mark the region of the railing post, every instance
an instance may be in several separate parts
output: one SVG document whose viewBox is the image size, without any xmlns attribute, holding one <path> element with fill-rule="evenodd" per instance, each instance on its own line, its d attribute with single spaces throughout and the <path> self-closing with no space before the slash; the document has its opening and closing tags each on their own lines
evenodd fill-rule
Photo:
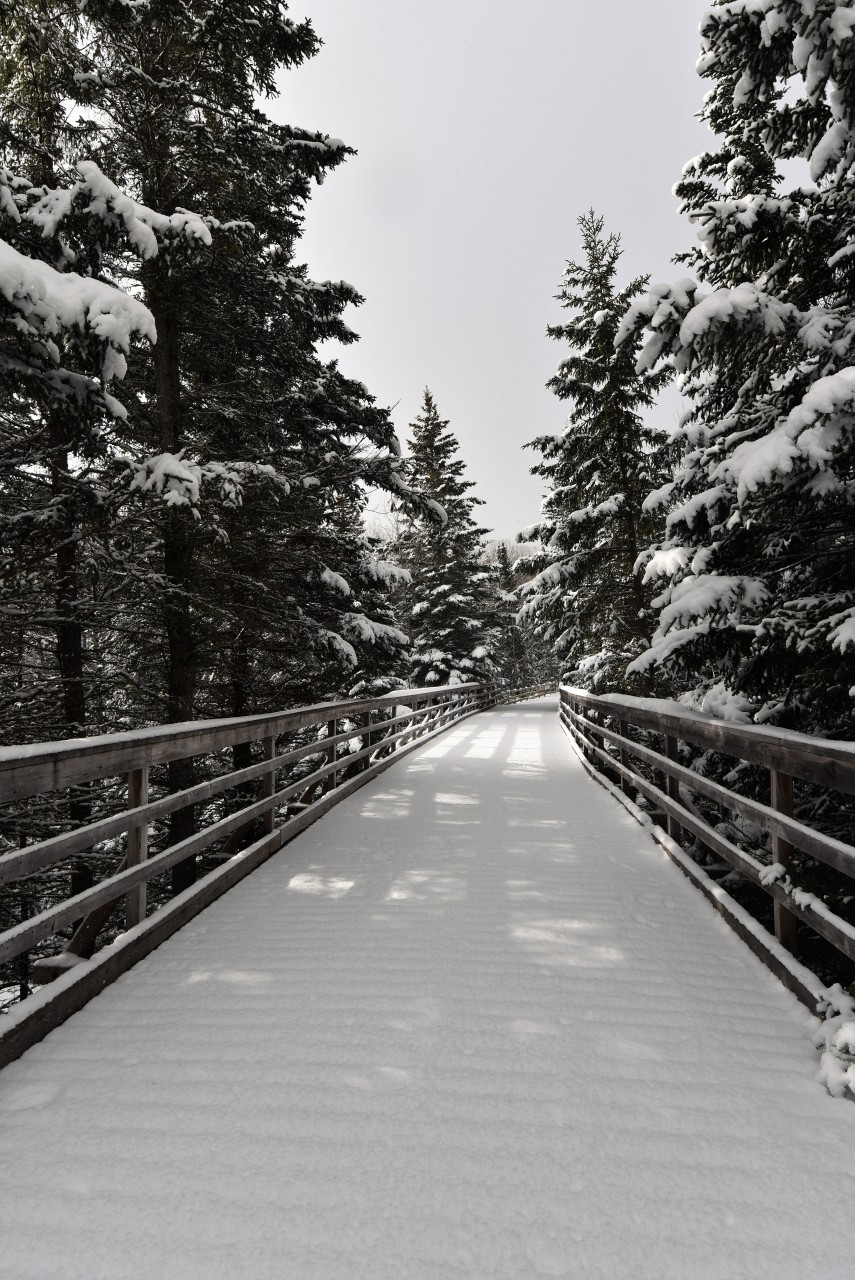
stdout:
<svg viewBox="0 0 855 1280">
<path fill-rule="evenodd" d="M 363 737 L 363 747 L 366 752 L 362 767 L 363 771 L 367 770 L 370 766 L 370 759 L 372 740 L 371 728 L 372 724 L 372 714 L 370 710 L 362 717 Z"/>
<path fill-rule="evenodd" d="M 628 796 L 632 796 L 634 790 L 628 778 L 622 775 L 620 784 L 623 793 Z M 621 746 L 619 752 L 619 757 L 621 765 L 627 769 L 631 767 L 629 754 L 625 748 Z M 621 736 L 625 738 L 628 737 L 628 721 L 620 719 L 618 723 L 618 729 Z"/>
<path fill-rule="evenodd" d="M 337 748 L 335 742 L 327 747 L 326 754 L 328 763 L 333 764 L 337 761 Z M 336 779 L 336 771 L 332 771 L 328 776 L 324 789 L 328 791 L 334 790 L 337 784 Z M 328 739 L 335 738 L 337 731 L 337 720 L 328 721 L 327 728 L 327 735 Z"/>
<path fill-rule="evenodd" d="M 263 775 L 262 784 L 262 798 L 268 798 L 275 794 L 275 769 L 271 770 Z M 275 756 L 275 737 L 267 737 L 262 740 L 263 758 L 271 761 Z M 265 833 L 272 833 L 275 825 L 275 811 L 273 806 L 263 814 L 263 829 Z"/>
<path fill-rule="evenodd" d="M 770 769 L 771 795 L 771 807 L 786 816 L 791 817 L 793 813 L 793 781 L 792 777 L 775 769 Z M 776 939 L 791 952 L 795 950 L 798 928 L 798 919 L 776 898 L 773 903 L 774 915 L 774 928 Z M 792 864 L 793 846 L 781 836 L 772 834 L 772 848 L 773 860 L 789 870 Z"/>
<path fill-rule="evenodd" d="M 665 790 L 668 797 L 680 804 L 679 781 L 669 773 L 665 778 L 666 785 Z M 669 735 L 665 735 L 665 753 L 669 759 L 679 763 L 678 739 Z M 678 820 L 668 813 L 666 827 L 667 833 L 675 842 L 679 842 L 681 833 L 681 827 Z"/>
<path fill-rule="evenodd" d="M 598 721 L 598 711 L 594 708 L 587 708 L 583 713 L 587 726 L 585 732 L 585 737 L 589 747 L 589 752 L 588 757 L 590 761 L 595 768 L 599 767 L 597 758 L 593 749 L 596 745 L 595 736 L 595 731 Z"/>
<path fill-rule="evenodd" d="M 127 837 L 127 847 L 126 862 L 127 867 L 138 865 L 147 860 L 148 852 L 148 825 L 144 824 L 129 829 Z M 128 775 L 128 808 L 137 808 L 147 803 L 149 796 L 149 775 L 148 764 L 138 769 L 131 770 Z M 146 919 L 147 885 L 143 882 L 131 887 L 126 896 L 126 924 L 129 929 Z"/>
</svg>

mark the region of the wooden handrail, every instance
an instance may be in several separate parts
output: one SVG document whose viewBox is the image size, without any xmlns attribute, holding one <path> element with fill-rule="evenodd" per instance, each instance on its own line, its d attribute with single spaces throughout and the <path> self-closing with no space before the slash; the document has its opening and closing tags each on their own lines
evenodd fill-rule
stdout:
<svg viewBox="0 0 855 1280">
<path fill-rule="evenodd" d="M 629 697 L 615 694 L 598 695 L 562 685 L 560 689 L 580 705 L 627 722 L 701 747 L 782 771 L 790 775 L 850 794 L 855 794 L 855 743 L 830 739 L 764 726 L 736 724 L 691 710 L 673 701 Z"/>
<path fill-rule="evenodd" d="M 491 697 L 497 686 L 471 683 L 432 689 L 400 690 L 375 698 L 322 703 L 287 711 L 243 717 L 169 724 L 138 730 L 16 747 L 0 747 L 0 803 L 125 773 L 132 769 L 191 756 L 210 754 L 241 743 L 253 742 L 340 719 L 428 699 L 436 701 L 452 692 L 456 696 L 468 693 Z"/>
<path fill-rule="evenodd" d="M 353 729 L 291 749 L 279 755 L 274 754 L 255 764 L 175 792 L 137 807 L 130 807 L 122 812 L 0 856 L 0 885 L 45 869 L 114 836 L 143 827 L 178 810 L 205 801 L 252 780 L 271 777 L 271 772 L 310 756 L 319 756 L 359 736 L 362 729 Z M 394 715 L 381 723 L 386 739 L 395 726 L 412 720 L 412 712 L 404 715 Z M 271 738 L 263 737 L 262 742 L 269 742 Z"/>
<path fill-rule="evenodd" d="M 0 856 L 0 885 L 13 883 L 124 835 L 125 855 L 116 869 L 96 884 L 41 911 L 0 934 L 0 963 L 12 959 L 51 939 L 70 924 L 81 922 L 59 956 L 39 960 L 41 982 L 64 975 L 54 995 L 24 1001 L 0 1022 L 0 1065 L 17 1056 L 105 985 L 337 803 L 416 746 L 479 710 L 543 693 L 547 685 L 511 690 L 496 684 L 469 684 L 400 690 L 375 698 L 329 702 L 265 715 L 196 722 L 31 746 L 0 748 L 0 803 L 38 803 L 37 797 L 71 787 L 111 779 L 107 795 L 127 797 L 119 810 Z M 254 744 L 260 759 L 165 796 L 149 797 L 151 766 L 191 756 L 207 756 L 242 743 Z M 169 815 L 231 792 L 239 806 L 180 841 L 148 854 L 151 824 Z M 171 903 L 148 911 L 146 887 L 151 878 L 218 844 L 220 863 Z M 129 943 L 93 951 L 97 933 L 120 901 L 125 899 Z M 309 731 L 312 741 L 293 740 Z"/>
<path fill-rule="evenodd" d="M 855 959 L 855 927 L 812 894 L 792 882 L 790 852 L 796 848 L 855 880 L 855 846 L 812 828 L 792 815 L 792 778 L 848 794 L 855 794 L 855 744 L 760 726 L 723 722 L 671 702 L 594 693 L 561 685 L 559 713 L 563 723 L 593 766 L 618 778 L 625 793 L 638 794 L 666 816 L 668 835 L 677 842 L 683 829 L 773 899 L 776 939 L 790 951 L 794 947 L 796 922 L 801 921 L 851 959 Z M 733 757 L 770 771 L 770 804 L 742 795 L 678 763 L 678 741 Z M 721 809 L 748 819 L 770 834 L 772 841 L 771 865 L 736 846 L 702 817 L 694 806 L 686 803 L 680 788 L 687 788 L 714 802 Z M 634 741 L 627 735 L 629 726 L 662 735 L 664 752 Z M 653 777 L 646 776 L 633 761 L 647 765 Z"/>
</svg>

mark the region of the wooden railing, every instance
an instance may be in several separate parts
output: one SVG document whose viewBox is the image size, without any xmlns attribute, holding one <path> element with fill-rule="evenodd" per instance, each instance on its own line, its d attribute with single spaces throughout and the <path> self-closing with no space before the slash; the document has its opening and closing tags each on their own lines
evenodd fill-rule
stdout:
<svg viewBox="0 0 855 1280">
<path fill-rule="evenodd" d="M 0 855 L 0 885 L 10 885 L 101 849 L 125 854 L 98 883 L 59 901 L 0 934 L 0 964 L 26 954 L 65 932 L 60 953 L 34 962 L 32 978 L 52 985 L 23 1001 L 0 1019 L 0 1063 L 11 1060 L 338 802 L 421 742 L 481 709 L 545 692 L 545 686 L 517 690 L 475 683 L 397 691 L 381 697 L 326 703 L 268 715 L 167 725 L 139 731 L 0 750 L 0 816 L 32 814 L 53 804 L 59 813 L 74 812 L 69 798 L 85 793 L 87 808 L 99 816 Z M 150 880 L 202 853 L 212 865 L 199 881 L 154 911 L 146 896 Z M 150 798 L 152 773 L 166 774 L 159 766 L 190 757 L 207 758 L 201 781 L 182 790 Z M 188 810 L 197 816 L 207 809 L 201 829 L 190 819 L 190 834 L 172 844 L 163 836 L 162 820 Z M 126 933 L 95 954 L 96 939 L 124 898 Z M 252 761 L 239 768 L 216 756 L 229 749 Z M 152 832 L 163 847 L 150 850 Z M 214 801 L 226 809 L 216 817 Z"/>
<path fill-rule="evenodd" d="M 792 853 L 797 849 L 848 877 L 855 877 L 855 845 L 815 829 L 793 816 L 793 779 L 831 790 L 855 796 L 855 743 L 825 739 L 768 727 L 730 723 L 688 710 L 677 703 L 612 695 L 596 696 L 582 690 L 560 686 L 560 718 L 588 760 L 602 772 L 615 778 L 627 796 L 641 795 L 653 809 L 663 814 L 668 835 L 679 844 L 682 830 L 773 899 L 775 939 L 792 952 L 799 920 L 851 960 L 855 962 L 855 926 L 830 909 L 825 902 L 793 881 Z M 679 762 L 679 743 L 742 760 L 769 773 L 769 804 L 741 794 Z M 771 863 L 742 848 L 708 822 L 692 799 L 701 796 L 720 810 L 756 824 L 771 837 Z M 662 751 L 631 738 L 633 729 L 660 736 Z M 814 997 L 779 973 L 808 1004 Z"/>
<path fill-rule="evenodd" d="M 541 683 L 528 686 L 512 687 L 505 685 L 499 685 L 493 686 L 492 705 L 496 706 L 503 705 L 509 705 L 523 700 L 545 696 L 549 694 L 556 695 L 556 683 Z"/>
</svg>

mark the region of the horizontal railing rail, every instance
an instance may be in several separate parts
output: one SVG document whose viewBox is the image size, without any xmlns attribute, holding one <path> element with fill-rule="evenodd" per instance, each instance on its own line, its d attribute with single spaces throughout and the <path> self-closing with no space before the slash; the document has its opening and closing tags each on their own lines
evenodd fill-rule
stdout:
<svg viewBox="0 0 855 1280">
<path fill-rule="evenodd" d="M 72 982 L 68 972 L 108 951 L 118 955 L 124 947 L 116 943 L 96 953 L 98 937 L 124 898 L 126 930 L 149 930 L 152 945 L 125 948 L 136 960 L 337 803 L 419 743 L 481 709 L 547 692 L 547 685 L 512 690 L 497 684 L 471 683 L 433 688 L 403 689 L 375 698 L 343 700 L 264 715 L 166 725 L 137 731 L 28 746 L 0 748 L 0 825 L 11 812 L 20 831 L 22 816 L 53 807 L 61 816 L 74 812 L 73 798 L 84 791 L 91 821 L 59 822 L 67 828 L 0 854 L 0 886 L 14 886 L 106 847 L 111 868 L 98 882 L 42 907 L 0 934 L 0 965 L 59 939 L 60 953 L 41 957 L 26 969 L 35 982 Z M 75 993 L 55 1015 L 39 1014 L 43 1028 L 23 1029 L 25 1008 L 34 1000 L 47 1009 L 47 991 L 23 1001 L 0 1022 L 0 1063 L 12 1058 L 90 997 Z M 204 875 L 181 895 L 180 911 L 164 897 L 158 904 L 148 900 L 149 881 L 203 854 L 211 864 Z M 183 789 L 149 797 L 159 766 L 190 758 L 203 758 L 207 776 Z M 152 836 L 165 843 L 157 824 L 186 809 L 196 813 L 205 808 L 204 821 L 191 823 L 191 833 L 152 852 Z M 242 768 L 228 767 L 216 754 L 242 747 Z M 107 963 L 98 989 L 124 969 Z M 17 1035 L 6 1035 L 13 1021 Z"/>
<path fill-rule="evenodd" d="M 847 877 L 855 878 L 855 845 L 813 828 L 793 815 L 793 779 L 855 796 L 855 744 L 766 727 L 722 722 L 672 702 L 599 694 L 560 685 L 560 715 L 562 722 L 592 766 L 618 779 L 625 794 L 639 795 L 664 817 L 667 834 L 679 844 L 682 830 L 773 899 L 775 939 L 792 952 L 799 920 L 851 960 L 855 962 L 855 925 L 834 912 L 825 902 L 793 881 L 793 852 L 797 849 Z M 679 762 L 679 743 L 719 753 L 769 771 L 769 804 L 737 792 Z M 771 837 L 771 865 L 735 843 L 703 817 L 693 802 L 693 795 L 706 798 L 721 810 L 754 823 Z M 629 737 L 633 728 L 662 736 L 663 751 Z"/>
</svg>

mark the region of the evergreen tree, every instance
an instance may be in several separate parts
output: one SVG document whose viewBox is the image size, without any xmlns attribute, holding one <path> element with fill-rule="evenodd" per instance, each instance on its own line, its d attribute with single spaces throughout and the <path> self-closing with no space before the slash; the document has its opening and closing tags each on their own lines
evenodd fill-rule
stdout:
<svg viewBox="0 0 855 1280">
<path fill-rule="evenodd" d="M 516 583 L 507 547 L 504 542 L 499 542 L 496 548 L 496 559 L 493 568 L 496 600 L 495 611 L 495 658 L 499 676 L 510 688 L 521 687 L 535 683 L 534 666 L 530 659 L 525 635 L 517 621 L 519 602 L 515 593 Z"/>
<path fill-rule="evenodd" d="M 101 166 L 69 156 L 72 189 L 45 187 L 31 216 L 40 229 L 79 259 L 97 209 L 100 216 L 91 268 L 135 280 L 157 322 L 158 340 L 149 361 L 136 361 L 128 381 L 134 399 L 125 428 L 114 433 L 113 453 L 128 459 L 117 479 L 126 497 L 121 538 L 140 556 L 124 602 L 126 650 L 140 597 L 148 595 L 145 650 L 162 648 L 152 633 L 151 596 L 159 596 L 165 667 L 149 664 L 134 688 L 147 717 L 181 719 L 197 713 L 219 683 L 202 676 L 216 654 L 205 638 L 215 626 L 221 631 L 230 608 L 246 656 L 245 610 L 255 608 L 266 624 L 248 630 L 261 651 L 272 633 L 285 642 L 305 675 L 310 653 L 317 678 L 338 663 L 340 688 L 352 680 L 353 640 L 365 631 L 331 584 L 359 548 L 339 535 L 323 542 L 330 512 L 355 501 L 368 483 L 409 497 L 392 423 L 363 387 L 318 358 L 316 345 L 325 338 L 355 339 L 340 316 L 359 296 L 346 284 L 315 285 L 293 257 L 310 185 L 348 153 L 341 141 L 274 124 L 257 108 L 256 94 L 272 94 L 277 71 L 315 53 L 318 43 L 308 23 L 290 23 L 279 0 L 182 3 L 158 0 L 130 7 L 115 0 L 89 0 L 63 86 L 90 118 L 77 131 Z M 267 581 L 272 547 L 277 547 L 278 592 Z M 115 669 L 127 672 L 138 666 L 125 650 Z M 31 0 L 28 9 L 41 18 L 42 0 Z M 352 635 L 340 635 L 331 624 L 339 619 Z M 189 203 L 205 211 L 202 217 L 185 212 Z M 122 174 L 122 189 L 103 174 Z"/>
<path fill-rule="evenodd" d="M 494 596 L 494 644 L 495 660 L 499 677 L 507 687 L 514 688 L 556 681 L 558 666 L 550 645 L 537 635 L 533 628 L 521 626 L 518 616 L 520 605 L 519 590 L 527 578 L 520 568 L 520 561 L 512 562 L 508 543 L 500 540 L 488 548 L 486 561 L 491 571 Z M 525 548 L 529 555 L 533 548 Z"/>
<path fill-rule="evenodd" d="M 184 720 L 196 714 L 203 669 L 205 639 L 223 602 L 223 592 L 207 596 L 201 588 L 211 577 L 207 547 L 224 543 L 226 511 L 241 504 L 243 481 L 264 477 L 271 442 L 259 440 L 257 367 L 285 325 L 282 302 L 290 244 L 298 230 L 299 209 L 310 182 L 343 155 L 341 145 L 299 149 L 303 136 L 271 124 L 255 105 L 255 95 L 272 93 L 278 68 L 299 63 L 318 47 L 310 25 L 289 22 L 280 3 L 182 3 L 154 0 L 138 9 L 110 0 L 92 0 L 86 11 L 89 39 L 79 57 L 80 98 L 95 114 L 94 152 L 107 172 L 121 174 L 124 189 L 111 200 L 117 217 L 125 216 L 128 196 L 139 199 L 157 215 L 151 228 L 159 253 L 142 242 L 136 277 L 157 324 L 158 338 L 150 365 L 136 369 L 137 402 L 128 452 L 136 461 L 133 485 L 165 499 L 161 507 L 145 507 L 155 553 L 150 579 L 159 578 L 161 622 L 166 658 L 161 719 Z M 195 253 L 175 253 L 174 241 L 188 205 L 206 211 Z M 170 766 L 172 786 L 190 783 L 189 761 Z M 199 506 L 199 488 L 212 481 L 214 504 Z"/>
<path fill-rule="evenodd" d="M 644 425 L 641 414 L 652 405 L 669 372 L 636 373 L 634 348 L 628 343 L 615 351 L 614 340 L 618 325 L 631 301 L 642 291 L 648 279 L 639 277 L 619 291 L 614 283 L 621 252 L 619 235 L 604 233 L 604 219 L 592 211 L 579 218 L 584 260 L 567 264 L 558 298 L 573 318 L 548 329 L 549 336 L 568 344 L 571 350 L 547 385 L 571 407 L 564 433 L 536 438 L 530 446 L 543 456 L 532 469 L 547 485 L 540 522 L 520 536 L 539 540 L 543 549 L 520 565 L 531 577 L 521 590 L 525 601 L 519 618 L 551 644 L 568 681 L 589 688 L 625 687 L 625 667 L 645 645 L 648 593 L 643 586 L 635 564 L 653 529 L 643 501 L 660 480 L 665 445 L 663 434 Z"/>
<path fill-rule="evenodd" d="M 348 149 L 336 139 L 272 123 L 257 101 L 275 92 L 277 74 L 316 52 L 318 43 L 309 23 L 292 23 L 279 0 L 149 0 L 130 6 L 119 0 L 29 0 L 15 8 L 9 46 L 0 55 L 0 87 L 6 109 L 5 155 L 34 138 L 24 159 L 38 178 L 5 183 L 2 215 L 33 257 L 64 268 L 51 276 L 47 310 L 24 305 L 36 338 L 51 337 L 30 363 L 56 389 L 54 362 L 79 393 L 69 423 L 37 401 L 31 386 L 6 437 L 10 459 L 21 459 L 2 493 L 15 600 L 31 603 L 9 644 L 8 702 L 27 705 L 12 733 L 16 739 L 77 733 L 85 722 L 103 729 L 241 711 L 340 693 L 388 665 L 402 644 L 385 603 L 381 572 L 357 521 L 341 522 L 341 510 L 358 508 L 368 485 L 415 504 L 390 418 L 363 387 L 317 355 L 322 339 L 355 340 L 341 315 L 359 296 L 344 283 L 314 284 L 294 256 L 310 186 L 343 160 Z M 45 625 L 58 633 L 59 680 L 69 706 L 60 725 L 53 719 Z M 124 409 L 108 392 L 109 379 L 125 374 L 125 353 L 132 331 L 154 338 L 157 342 L 135 354 L 125 382 Z M 52 532 L 56 566 L 48 572 L 44 545 L 20 555 L 27 522 L 44 543 Z M 167 765 L 168 789 L 186 788 L 195 779 L 192 760 Z M 186 809 L 171 822 L 172 841 L 190 834 L 194 814 Z M 8 342 L 17 357 L 25 327 L 12 315 Z M 63 325 L 71 334 L 67 358 L 56 336 Z M 72 294 L 84 321 L 68 320 Z M 193 873 L 190 866 L 176 871 L 176 888 Z M 66 299 L 59 322 L 49 309 Z M 32 617 L 37 592 L 43 623 Z"/>
<path fill-rule="evenodd" d="M 124 411 L 108 390 L 111 379 L 122 376 L 132 334 L 155 335 L 151 314 L 98 273 L 93 238 L 107 230 L 96 209 L 88 219 L 90 235 L 73 249 L 34 216 L 33 198 L 60 180 L 64 157 L 82 128 L 68 117 L 67 98 L 73 87 L 74 43 L 79 23 L 76 6 L 61 0 L 42 0 L 37 4 L 0 6 L 3 37 L 0 47 L 0 270 L 3 279 L 1 365 L 4 410 L 0 422 L 0 597 L 7 626 L 1 676 L 4 734 L 8 741 L 80 734 L 88 724 L 84 634 L 94 615 L 91 595 L 92 531 L 103 523 L 103 473 L 109 432 Z M 74 199 L 66 185 L 56 195 L 62 200 Z"/>
<path fill-rule="evenodd" d="M 493 679 L 496 670 L 492 650 L 492 595 L 489 571 L 483 563 L 483 539 L 487 531 L 476 524 L 472 512 L 481 501 L 469 493 L 474 483 L 463 479 L 465 466 L 458 454 L 458 443 L 446 420 L 441 419 L 430 391 L 425 389 L 421 413 L 411 425 L 412 434 L 409 478 L 414 488 L 427 496 L 446 517 L 441 525 L 428 512 L 407 522 L 396 546 L 396 554 L 413 581 L 405 596 L 411 638 L 410 675 L 414 686 L 453 684 Z"/>
<path fill-rule="evenodd" d="M 852 733 L 855 690 L 855 275 L 850 214 L 855 157 L 855 26 L 851 9 L 830 0 L 779 0 L 761 5 L 716 5 L 703 19 L 701 73 L 712 81 L 702 114 L 720 138 L 720 147 L 690 163 L 677 190 L 701 242 L 689 260 L 700 278 L 661 288 L 633 308 L 622 331 L 633 348 L 644 325 L 652 330 L 642 367 L 671 363 L 681 375 L 692 406 L 682 431 L 683 458 L 659 500 L 669 508 L 666 539 L 650 552 L 646 576 L 663 580 L 657 635 L 635 669 L 665 668 L 697 702 L 726 714 L 750 714 L 814 731 Z M 811 182 L 783 193 L 778 163 L 798 157 L 810 164 Z"/>
<path fill-rule="evenodd" d="M 0 49 L 0 446 L 0 705 L 3 738 L 7 743 L 82 734 L 91 722 L 85 679 L 85 633 L 92 620 L 92 534 L 103 522 L 103 474 L 110 433 L 126 411 L 110 390 L 115 379 L 122 379 L 133 338 L 154 338 L 154 321 L 146 306 L 92 270 L 92 243 L 82 243 L 76 255 L 60 238 L 44 231 L 33 211 L 42 184 L 55 183 L 69 132 L 63 94 L 69 88 L 68 53 L 76 22 L 66 5 L 44 3 L 36 8 L 2 9 L 5 43 Z M 14 806 L 6 815 L 0 848 L 49 834 L 59 826 L 87 820 L 91 810 L 86 787 L 53 798 L 35 814 Z M 68 863 L 3 894 L 0 914 L 8 924 L 24 917 L 34 902 L 53 900 L 67 892 Z M 92 884 L 92 868 L 76 858 L 70 863 L 72 894 Z M 88 221 L 94 233 L 100 222 L 97 210 Z M 72 201 L 71 192 L 62 188 L 58 195 Z"/>
<path fill-rule="evenodd" d="M 92 565 L 90 536 L 104 520 L 102 474 L 109 453 L 108 438 L 124 411 L 109 389 L 113 379 L 121 376 L 133 337 L 154 337 L 154 321 L 145 306 L 102 279 L 55 268 L 63 259 L 56 242 L 44 238 L 29 219 L 28 182 L 0 169 L 0 271 L 4 285 L 0 314 L 0 387 L 3 393 L 0 427 L 0 602 L 8 626 L 2 671 L 4 735 L 8 741 L 80 734 L 90 721 L 85 699 L 83 637 L 93 606 L 86 578 Z"/>
</svg>

